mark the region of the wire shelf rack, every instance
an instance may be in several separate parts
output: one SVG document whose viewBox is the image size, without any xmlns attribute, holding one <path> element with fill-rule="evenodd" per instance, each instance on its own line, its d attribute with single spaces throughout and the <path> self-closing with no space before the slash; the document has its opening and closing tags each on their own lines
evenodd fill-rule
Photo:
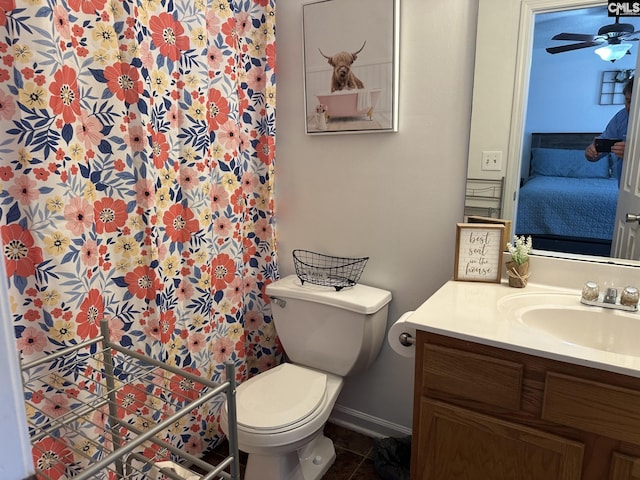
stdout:
<svg viewBox="0 0 640 480">
<path fill-rule="evenodd" d="M 340 257 L 327 255 L 300 249 L 293 250 L 294 264 L 297 276 L 303 284 L 306 282 L 313 284 L 331 287 L 338 291 L 346 287 L 350 287 L 357 284 L 369 258 L 370 257 Z"/>
<path fill-rule="evenodd" d="M 102 478 L 122 480 L 204 480 L 221 479 L 240 480 L 236 430 L 229 428 L 229 455 L 217 465 L 212 465 L 166 441 L 173 426 L 197 408 L 226 394 L 230 425 L 235 424 L 235 369 L 232 363 L 225 364 L 226 381 L 222 383 L 211 381 L 110 342 L 107 321 L 102 321 L 100 336 L 22 366 L 26 405 L 30 413 L 28 423 L 37 480 L 69 479 L 80 480 Z M 70 444 L 64 441 L 69 435 L 82 436 L 81 440 Z M 186 387 L 182 396 L 176 394 L 176 384 Z M 200 472 L 189 470 L 175 462 L 186 463 Z"/>
</svg>

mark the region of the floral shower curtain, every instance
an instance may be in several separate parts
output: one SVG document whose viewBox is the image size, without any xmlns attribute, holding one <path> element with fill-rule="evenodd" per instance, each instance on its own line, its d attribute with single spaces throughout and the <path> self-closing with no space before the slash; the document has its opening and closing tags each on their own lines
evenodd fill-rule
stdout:
<svg viewBox="0 0 640 480">
<path fill-rule="evenodd" d="M 221 379 L 226 359 L 235 362 L 239 382 L 279 362 L 280 356 L 263 286 L 276 277 L 272 190 L 275 140 L 275 0 L 0 0 L 0 155 L 0 231 L 17 342 L 23 361 L 30 361 L 99 334 L 99 320 L 108 319 L 112 336 L 122 345 L 215 380 Z M 219 403 L 181 426 L 169 440 L 197 455 L 219 438 Z M 63 380 L 55 392 L 43 387 L 36 402 L 44 407 L 27 413 L 35 423 L 47 411 L 69 409 L 77 392 L 65 391 Z M 69 435 L 50 452 L 57 455 L 83 438 Z M 68 457 L 79 465 L 84 460 Z"/>
</svg>

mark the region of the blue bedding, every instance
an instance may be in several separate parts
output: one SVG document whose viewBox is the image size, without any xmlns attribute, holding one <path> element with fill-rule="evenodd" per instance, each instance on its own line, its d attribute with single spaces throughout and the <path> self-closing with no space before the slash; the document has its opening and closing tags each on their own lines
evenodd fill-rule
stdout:
<svg viewBox="0 0 640 480">
<path fill-rule="evenodd" d="M 618 182 L 616 178 L 578 178 L 563 176 L 539 176 L 530 177 L 519 191 L 516 230 L 519 235 L 553 235 L 565 237 L 612 240 L 616 212 L 618 192 Z"/>
</svg>

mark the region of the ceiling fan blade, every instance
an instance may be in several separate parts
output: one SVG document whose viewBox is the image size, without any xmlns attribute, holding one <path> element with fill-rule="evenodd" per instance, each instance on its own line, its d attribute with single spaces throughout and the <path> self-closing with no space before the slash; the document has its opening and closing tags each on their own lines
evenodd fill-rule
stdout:
<svg viewBox="0 0 640 480">
<path fill-rule="evenodd" d="M 582 42 L 578 43 L 560 46 L 546 48 L 546 51 L 551 54 L 555 54 L 584 48 L 600 45 L 602 42 Z"/>
<path fill-rule="evenodd" d="M 619 38 L 625 40 L 633 40 L 629 38 L 628 37 L 640 34 L 640 30 L 638 30 L 633 32 L 622 34 L 617 38 Z"/>
<path fill-rule="evenodd" d="M 560 33 L 552 37 L 552 40 L 558 40 L 577 41 L 586 42 L 593 41 L 594 35 L 585 34 L 565 33 Z"/>
</svg>

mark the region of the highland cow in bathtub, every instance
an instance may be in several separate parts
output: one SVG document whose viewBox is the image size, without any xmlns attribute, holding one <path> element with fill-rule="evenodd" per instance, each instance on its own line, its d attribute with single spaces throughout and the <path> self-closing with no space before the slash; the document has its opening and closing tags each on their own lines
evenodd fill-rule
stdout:
<svg viewBox="0 0 640 480">
<path fill-rule="evenodd" d="M 357 55 L 365 48 L 366 40 L 358 51 L 351 53 L 344 51 L 336 53 L 332 56 L 327 56 L 319 49 L 321 55 L 327 59 L 329 64 L 333 67 L 333 72 L 331 82 L 331 92 L 355 89 L 364 89 L 364 84 L 351 70 L 351 66 L 357 58 Z"/>
</svg>

